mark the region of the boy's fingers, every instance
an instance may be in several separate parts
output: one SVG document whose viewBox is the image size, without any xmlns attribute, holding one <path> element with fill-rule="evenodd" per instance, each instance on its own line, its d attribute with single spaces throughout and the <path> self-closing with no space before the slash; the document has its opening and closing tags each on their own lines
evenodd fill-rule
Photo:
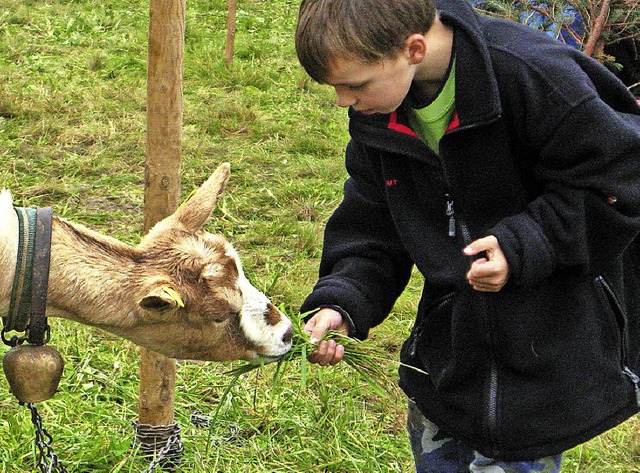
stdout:
<svg viewBox="0 0 640 473">
<path fill-rule="evenodd" d="M 316 343 L 321 340 L 324 335 L 328 330 L 322 327 L 316 326 L 312 331 L 310 334 L 310 339 L 311 343 Z"/>
<path fill-rule="evenodd" d="M 507 278 L 507 272 L 503 271 L 500 266 L 489 262 L 478 266 L 473 266 L 467 274 L 467 279 L 474 289 L 478 291 L 489 292 L 497 292 L 505 285 Z"/>
<path fill-rule="evenodd" d="M 333 340 L 322 340 L 316 349 L 308 357 L 310 362 L 321 365 L 321 366 L 334 365 L 341 361 L 344 355 L 344 347 L 338 344 Z"/>
<path fill-rule="evenodd" d="M 334 340 L 322 340 L 323 336 L 330 330 L 337 330 L 347 333 L 346 324 L 342 318 L 341 314 L 332 309 L 327 309 L 321 310 L 310 319 L 308 321 L 303 328 L 304 332 L 310 334 L 310 341 L 315 344 L 318 343 L 317 348 L 311 353 L 307 357 L 310 362 L 323 366 L 334 365 L 341 361 L 344 356 L 344 346 L 339 344 Z"/>
<path fill-rule="evenodd" d="M 482 272 L 482 268 L 478 266 L 483 265 L 488 262 L 487 261 L 484 257 L 473 262 L 466 276 L 470 279 L 478 277 L 480 277 L 480 273 Z"/>
<path fill-rule="evenodd" d="M 483 258 L 478 260 L 473 263 L 468 273 L 468 279 L 479 279 L 495 277 L 499 270 L 498 266 Z"/>
<path fill-rule="evenodd" d="M 496 236 L 491 235 L 476 240 L 467 246 L 463 251 L 465 255 L 470 256 L 478 255 L 485 251 L 486 257 L 482 256 L 477 258 L 471 265 L 466 275 L 469 282 L 474 289 L 478 291 L 489 292 L 497 292 L 505 285 L 508 278 L 509 268 Z"/>
<path fill-rule="evenodd" d="M 320 317 L 314 317 L 307 322 L 303 328 L 303 332 L 309 334 L 311 339 L 312 343 L 315 343 L 321 339 L 324 334 L 328 331 L 328 327 L 326 322 L 323 323 L 323 319 Z"/>
<path fill-rule="evenodd" d="M 343 359 L 344 355 L 345 349 L 343 345 L 337 345 L 336 347 L 335 354 L 331 362 L 329 364 L 334 365 L 338 363 Z"/>
<path fill-rule="evenodd" d="M 463 249 L 464 254 L 468 256 L 472 256 L 487 250 L 491 250 L 496 247 L 497 240 L 494 235 L 489 235 L 489 236 L 476 240 Z"/>
<path fill-rule="evenodd" d="M 343 323 L 341 315 L 336 311 L 329 309 L 322 309 L 307 322 L 303 329 L 304 332 L 310 334 L 310 340 L 312 343 L 316 343 L 321 340 L 324 335 L 329 331 L 340 327 Z"/>
</svg>

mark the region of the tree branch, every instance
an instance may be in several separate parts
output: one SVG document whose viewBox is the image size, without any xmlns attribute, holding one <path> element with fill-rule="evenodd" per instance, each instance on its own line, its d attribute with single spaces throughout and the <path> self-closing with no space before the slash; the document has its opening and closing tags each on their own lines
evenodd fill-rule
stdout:
<svg viewBox="0 0 640 473">
<path fill-rule="evenodd" d="M 594 23 L 591 33 L 582 51 L 589 56 L 593 57 L 594 53 L 595 53 L 601 38 L 604 27 L 610 11 L 610 0 L 603 0 L 600 12 Z"/>
</svg>

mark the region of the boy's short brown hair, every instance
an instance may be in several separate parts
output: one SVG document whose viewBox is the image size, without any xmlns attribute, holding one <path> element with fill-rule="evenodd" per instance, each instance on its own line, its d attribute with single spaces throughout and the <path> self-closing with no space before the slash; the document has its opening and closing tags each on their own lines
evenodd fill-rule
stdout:
<svg viewBox="0 0 640 473">
<path fill-rule="evenodd" d="M 310 76 L 319 83 L 325 83 L 330 73 L 331 61 L 337 58 L 361 60 L 367 62 L 374 62 L 390 56 L 394 56 L 402 50 L 406 38 L 413 33 L 426 33 L 432 26 L 436 13 L 434 0 L 302 0 L 295 37 L 296 50 L 300 62 Z"/>
</svg>

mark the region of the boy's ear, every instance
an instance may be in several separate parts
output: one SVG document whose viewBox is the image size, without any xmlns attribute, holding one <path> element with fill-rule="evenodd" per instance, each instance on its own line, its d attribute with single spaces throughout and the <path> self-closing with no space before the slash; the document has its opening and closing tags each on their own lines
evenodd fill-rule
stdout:
<svg viewBox="0 0 640 473">
<path fill-rule="evenodd" d="M 418 64 L 422 62 L 426 56 L 427 48 L 425 36 L 421 34 L 415 33 L 409 36 L 405 41 L 404 48 L 404 53 L 411 64 Z"/>
</svg>

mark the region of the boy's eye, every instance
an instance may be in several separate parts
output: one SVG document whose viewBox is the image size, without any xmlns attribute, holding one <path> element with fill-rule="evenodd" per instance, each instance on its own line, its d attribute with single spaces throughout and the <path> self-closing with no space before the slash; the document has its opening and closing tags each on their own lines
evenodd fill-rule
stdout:
<svg viewBox="0 0 640 473">
<path fill-rule="evenodd" d="M 364 89 L 366 87 L 366 83 L 361 84 L 349 85 L 349 89 L 355 91 Z"/>
</svg>

